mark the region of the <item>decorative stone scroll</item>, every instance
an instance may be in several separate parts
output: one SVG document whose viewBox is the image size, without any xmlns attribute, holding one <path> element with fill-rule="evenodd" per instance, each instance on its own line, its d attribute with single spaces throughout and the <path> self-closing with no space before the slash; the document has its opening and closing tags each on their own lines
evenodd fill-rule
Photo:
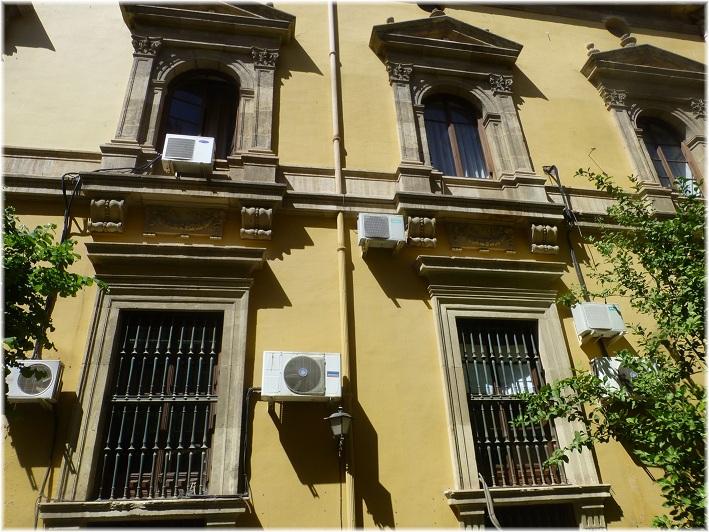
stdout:
<svg viewBox="0 0 709 532">
<path fill-rule="evenodd" d="M 386 67 L 389 77 L 390 82 L 396 82 L 409 83 L 411 75 L 413 71 L 413 66 L 409 64 L 394 63 L 387 61 L 386 63 Z"/>
<path fill-rule="evenodd" d="M 240 235 L 242 239 L 263 240 L 270 240 L 272 233 L 272 208 L 242 207 L 241 211 L 242 219 L 242 226 L 240 231 Z"/>
<path fill-rule="evenodd" d="M 625 107 L 625 100 L 627 96 L 627 92 L 615 89 L 610 89 L 602 88 L 600 92 L 605 104 L 608 109 L 614 108 Z"/>
<path fill-rule="evenodd" d="M 125 201 L 114 199 L 92 199 L 90 203 L 90 219 L 88 223 L 88 227 L 91 232 L 123 232 L 124 228 L 125 210 Z"/>
<path fill-rule="evenodd" d="M 422 247 L 429 248 L 436 247 L 437 243 L 436 232 L 436 222 L 435 218 L 419 217 L 408 217 L 407 226 L 407 239 L 408 245 L 416 247 Z"/>
<path fill-rule="evenodd" d="M 132 44 L 134 48 L 136 54 L 141 54 L 154 56 L 157 52 L 160 47 L 162 42 L 161 38 L 142 37 L 140 36 L 132 35 Z"/>
<path fill-rule="evenodd" d="M 254 62 L 257 67 L 268 68 L 275 68 L 277 60 L 279 56 L 278 50 L 274 49 L 264 49 L 260 48 L 252 47 L 251 51 Z"/>
<path fill-rule="evenodd" d="M 447 223 L 446 226 L 452 248 L 460 248 L 477 249 L 483 251 L 503 251 L 515 253 L 514 236 L 514 228 L 510 226 L 486 224 L 452 223 Z"/>
<path fill-rule="evenodd" d="M 541 254 L 559 254 L 559 247 L 557 243 L 558 229 L 556 226 L 544 225 L 539 225 L 533 224 L 531 227 L 531 252 Z"/>
<path fill-rule="evenodd" d="M 153 205 L 145 207 L 145 214 L 144 233 L 149 235 L 162 234 L 180 235 L 185 237 L 194 236 L 207 236 L 213 239 L 221 239 L 226 214 L 224 210 L 208 208 L 165 206 L 157 206 Z"/>
<path fill-rule="evenodd" d="M 705 100 L 700 98 L 691 100 L 690 104 L 690 108 L 696 118 L 704 118 L 706 115 Z"/>
<path fill-rule="evenodd" d="M 512 91 L 513 79 L 499 74 L 489 74 L 489 82 L 494 94 L 503 93 L 511 93 Z"/>
</svg>

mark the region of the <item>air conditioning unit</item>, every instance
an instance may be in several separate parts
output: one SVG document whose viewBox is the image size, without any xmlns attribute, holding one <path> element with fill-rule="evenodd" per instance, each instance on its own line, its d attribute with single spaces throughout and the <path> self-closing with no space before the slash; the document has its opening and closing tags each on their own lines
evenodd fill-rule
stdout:
<svg viewBox="0 0 709 532">
<path fill-rule="evenodd" d="M 61 378 L 63 370 L 63 363 L 57 360 L 48 360 L 34 359 L 32 360 L 18 360 L 18 366 L 9 368 L 11 373 L 6 377 L 7 391 L 7 399 L 9 403 L 19 403 L 56 402 L 61 386 Z M 21 373 L 21 368 L 29 368 L 33 371 L 27 377 Z"/>
<path fill-rule="evenodd" d="M 615 357 L 597 357 L 591 361 L 591 365 L 594 375 L 603 381 L 608 389 L 613 391 L 617 391 L 626 386 L 638 375 L 635 371 L 622 365 L 622 359 Z"/>
<path fill-rule="evenodd" d="M 215 139 L 211 137 L 206 137 L 171 134 L 166 134 L 164 147 L 162 156 L 162 160 L 168 165 L 170 173 L 177 172 L 188 174 L 199 175 L 210 174 L 213 168 L 213 164 L 215 151 Z"/>
<path fill-rule="evenodd" d="M 581 344 L 584 344 L 593 339 L 606 338 L 617 338 L 624 334 L 626 330 L 618 305 L 612 304 L 604 304 L 583 302 L 575 305 L 571 308 L 574 321 L 575 329 Z"/>
<path fill-rule="evenodd" d="M 261 392 L 262 399 L 273 401 L 327 401 L 340 399 L 342 384 L 339 353 L 309 353 L 297 352 L 265 351 L 263 355 L 263 368 Z"/>
<path fill-rule="evenodd" d="M 359 245 L 362 246 L 364 253 L 370 247 L 376 247 L 400 249 L 406 242 L 404 222 L 403 216 L 399 215 L 360 213 L 357 222 Z"/>
</svg>

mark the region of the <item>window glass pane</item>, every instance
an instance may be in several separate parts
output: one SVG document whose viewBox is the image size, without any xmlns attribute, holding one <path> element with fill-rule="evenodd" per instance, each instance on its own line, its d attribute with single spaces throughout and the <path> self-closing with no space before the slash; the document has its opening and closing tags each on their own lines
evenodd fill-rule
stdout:
<svg viewBox="0 0 709 532">
<path fill-rule="evenodd" d="M 458 146 L 460 153 L 460 157 L 465 177 L 487 178 L 488 176 L 481 144 L 476 124 L 456 124 L 455 129 Z"/>
<path fill-rule="evenodd" d="M 433 121 L 426 121 L 425 124 L 432 166 L 441 171 L 445 175 L 456 175 L 456 171 L 446 124 Z"/>
</svg>

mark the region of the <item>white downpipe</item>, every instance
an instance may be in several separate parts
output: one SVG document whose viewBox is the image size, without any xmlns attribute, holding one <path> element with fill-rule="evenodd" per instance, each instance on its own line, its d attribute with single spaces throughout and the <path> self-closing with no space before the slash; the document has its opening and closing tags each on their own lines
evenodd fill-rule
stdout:
<svg viewBox="0 0 709 532">
<path fill-rule="evenodd" d="M 348 385 L 343 392 L 343 407 L 347 412 L 352 412 L 350 369 L 350 338 L 348 306 L 349 302 L 349 295 L 347 289 L 346 231 L 343 211 L 339 211 L 337 215 L 337 241 L 340 325 L 341 339 L 342 371 L 343 380 L 347 377 Z M 328 0 L 329 63 L 330 63 L 333 156 L 335 180 L 335 192 L 344 198 L 345 188 L 342 173 L 341 151 L 340 110 L 338 97 L 340 92 L 338 80 L 338 57 L 336 39 L 335 14 L 335 4 L 333 0 Z M 353 435 L 354 427 L 351 427 L 346 443 L 345 455 L 348 459 L 345 471 L 344 523 L 347 528 L 355 528 L 354 487 L 354 456 Z"/>
</svg>

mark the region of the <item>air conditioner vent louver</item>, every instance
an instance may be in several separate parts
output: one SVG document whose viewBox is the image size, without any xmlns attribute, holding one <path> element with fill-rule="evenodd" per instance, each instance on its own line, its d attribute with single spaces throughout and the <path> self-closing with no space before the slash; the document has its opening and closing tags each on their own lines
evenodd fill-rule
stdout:
<svg viewBox="0 0 709 532">
<path fill-rule="evenodd" d="M 285 383 L 292 392 L 298 394 L 314 394 L 323 395 L 325 392 L 325 380 L 323 376 L 324 357 L 307 356 L 296 356 L 288 361 L 285 366 L 283 374 Z"/>
<path fill-rule="evenodd" d="M 45 364 L 38 363 L 31 366 L 33 371 L 31 375 L 27 377 L 21 374 L 17 377 L 17 387 L 24 393 L 31 395 L 38 395 L 45 391 L 53 383 L 53 376 L 50 368 Z"/>
<path fill-rule="evenodd" d="M 178 159 L 191 160 L 194 153 L 195 143 L 195 139 L 191 138 L 182 138 L 174 136 L 173 135 L 165 145 L 165 152 L 164 157 L 167 159 Z"/>
<path fill-rule="evenodd" d="M 377 238 L 388 239 L 390 234 L 389 231 L 389 222 L 386 216 L 374 216 L 370 215 L 365 217 L 363 221 L 365 232 L 369 238 Z"/>
</svg>

